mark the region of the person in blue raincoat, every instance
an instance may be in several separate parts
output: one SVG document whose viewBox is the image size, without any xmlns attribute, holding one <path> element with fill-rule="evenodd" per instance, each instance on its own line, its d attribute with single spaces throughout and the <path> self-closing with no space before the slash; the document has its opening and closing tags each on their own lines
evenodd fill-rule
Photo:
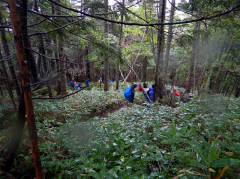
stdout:
<svg viewBox="0 0 240 179">
<path fill-rule="evenodd" d="M 153 84 L 152 87 L 150 87 L 147 93 L 151 101 L 153 101 L 153 97 L 155 84 Z M 150 102 L 149 99 L 148 102 Z"/>
<path fill-rule="evenodd" d="M 70 86 L 73 87 L 74 87 L 74 81 L 70 81 Z"/>
<path fill-rule="evenodd" d="M 124 94 L 125 99 L 132 103 L 133 103 L 134 99 L 134 92 L 135 94 L 134 90 L 137 86 L 137 84 L 133 84 L 132 86 L 125 89 Z"/>
<path fill-rule="evenodd" d="M 85 81 L 87 88 L 89 85 L 89 78 L 87 78 L 86 83 Z"/>
</svg>

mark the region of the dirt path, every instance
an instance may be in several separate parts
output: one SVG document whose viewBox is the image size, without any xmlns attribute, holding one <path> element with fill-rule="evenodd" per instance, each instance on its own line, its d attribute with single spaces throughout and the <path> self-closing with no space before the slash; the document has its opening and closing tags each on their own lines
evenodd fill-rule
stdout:
<svg viewBox="0 0 240 179">
<path fill-rule="evenodd" d="M 117 107 L 118 108 L 108 110 L 99 115 L 100 118 L 104 118 L 108 116 L 108 114 L 111 114 L 122 109 L 122 108 L 126 108 L 128 103 L 129 102 L 126 102 L 122 104 Z"/>
</svg>

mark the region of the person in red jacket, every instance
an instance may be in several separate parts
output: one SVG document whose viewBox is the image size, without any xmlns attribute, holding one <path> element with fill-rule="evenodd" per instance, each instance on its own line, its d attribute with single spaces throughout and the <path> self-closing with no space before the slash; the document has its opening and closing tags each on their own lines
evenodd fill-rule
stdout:
<svg viewBox="0 0 240 179">
<path fill-rule="evenodd" d="M 140 85 L 142 84 L 137 85 L 139 86 L 138 91 L 138 92 L 142 92 L 143 90 L 142 86 Z"/>
</svg>

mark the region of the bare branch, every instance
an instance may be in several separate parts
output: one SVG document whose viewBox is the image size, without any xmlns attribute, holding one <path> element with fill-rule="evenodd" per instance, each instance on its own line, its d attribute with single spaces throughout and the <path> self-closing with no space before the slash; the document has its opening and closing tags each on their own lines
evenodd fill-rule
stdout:
<svg viewBox="0 0 240 179">
<path fill-rule="evenodd" d="M 71 25 L 80 21 L 84 18 L 84 17 L 78 20 L 67 24 L 63 26 L 61 26 L 58 28 L 53 29 L 45 32 L 39 32 L 32 34 L 27 35 L 30 37 L 32 36 L 45 34 L 43 35 L 45 35 L 51 32 L 53 32 L 61 29 L 67 26 Z"/>
<path fill-rule="evenodd" d="M 228 72 L 234 76 L 240 78 L 240 74 L 236 72 L 233 72 L 227 69 L 224 65 L 224 63 L 222 63 L 222 67 Z"/>
<path fill-rule="evenodd" d="M 62 99 L 66 97 L 70 96 L 79 92 L 83 90 L 78 90 L 78 91 L 71 93 L 70 94 L 59 97 L 54 97 L 46 98 L 36 97 L 31 98 L 33 99 Z"/>
<path fill-rule="evenodd" d="M 61 71 L 56 75 L 54 77 L 45 79 L 45 80 L 40 81 L 42 82 L 38 82 L 31 84 L 31 87 L 36 85 L 39 84 L 49 81 L 55 78 L 56 78 L 70 67 L 71 63 L 68 65 Z M 79 59 L 79 57 L 83 55 L 88 49 L 87 47 L 86 50 L 77 57 L 74 61 L 77 61 L 75 60 Z"/>
<path fill-rule="evenodd" d="M 184 21 L 180 22 L 166 23 L 151 23 L 147 24 L 139 23 L 132 23 L 117 21 L 109 19 L 107 19 L 103 17 L 86 13 L 82 11 L 71 8 L 68 7 L 60 3 L 56 2 L 53 0 L 47 0 L 63 8 L 67 9 L 71 11 L 80 13 L 86 16 L 102 20 L 113 23 L 128 25 L 146 26 L 163 25 L 173 25 L 189 23 L 200 21 L 204 20 L 211 19 L 222 16 L 228 14 L 237 9 L 240 7 L 240 4 L 239 4 L 236 6 L 225 12 L 211 16 L 205 16 L 192 20 Z"/>
</svg>

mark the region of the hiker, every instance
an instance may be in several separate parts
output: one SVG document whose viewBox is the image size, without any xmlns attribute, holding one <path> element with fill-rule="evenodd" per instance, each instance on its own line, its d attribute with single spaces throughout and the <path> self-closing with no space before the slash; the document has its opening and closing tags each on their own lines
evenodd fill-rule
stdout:
<svg viewBox="0 0 240 179">
<path fill-rule="evenodd" d="M 81 84 L 79 83 L 77 88 L 78 90 L 82 90 Z"/>
<path fill-rule="evenodd" d="M 173 92 L 176 96 L 180 96 L 180 92 L 177 92 L 175 88 L 173 88 Z"/>
<path fill-rule="evenodd" d="M 146 83 L 144 81 L 143 86 L 143 95 L 146 100 L 148 100 L 148 98 L 146 94 L 149 90 L 149 88 L 148 88 Z"/>
<path fill-rule="evenodd" d="M 88 77 L 85 83 L 88 88 L 89 85 L 89 79 Z"/>
<path fill-rule="evenodd" d="M 70 86 L 73 87 L 74 87 L 74 81 L 70 81 Z"/>
<path fill-rule="evenodd" d="M 113 78 L 109 81 L 111 82 L 114 82 L 115 78 Z"/>
<path fill-rule="evenodd" d="M 153 84 L 152 87 L 150 87 L 147 93 L 151 101 L 153 101 L 153 97 L 155 84 Z M 148 102 L 150 102 L 149 99 Z"/>
<path fill-rule="evenodd" d="M 164 89 L 160 94 L 160 98 L 162 99 L 165 94 L 165 93 Z M 166 89 L 168 95 L 171 91 L 171 89 L 167 88 Z"/>
<path fill-rule="evenodd" d="M 100 77 L 98 81 L 99 84 L 104 83 L 102 81 L 102 77 Z"/>
<path fill-rule="evenodd" d="M 76 83 L 74 86 L 75 90 L 77 90 L 78 86 Z"/>
<path fill-rule="evenodd" d="M 184 97 L 183 97 L 181 101 L 184 103 L 186 103 L 192 100 L 193 95 L 194 94 L 190 93 L 188 94 Z"/>
<path fill-rule="evenodd" d="M 142 92 L 143 90 L 142 86 L 140 85 L 142 84 L 137 85 L 139 86 L 138 91 L 138 92 Z"/>
<path fill-rule="evenodd" d="M 137 84 L 134 84 L 130 87 L 126 88 L 124 92 L 124 96 L 129 102 L 133 103 L 134 99 L 134 92 L 135 94 L 134 90 L 137 86 Z"/>
</svg>

